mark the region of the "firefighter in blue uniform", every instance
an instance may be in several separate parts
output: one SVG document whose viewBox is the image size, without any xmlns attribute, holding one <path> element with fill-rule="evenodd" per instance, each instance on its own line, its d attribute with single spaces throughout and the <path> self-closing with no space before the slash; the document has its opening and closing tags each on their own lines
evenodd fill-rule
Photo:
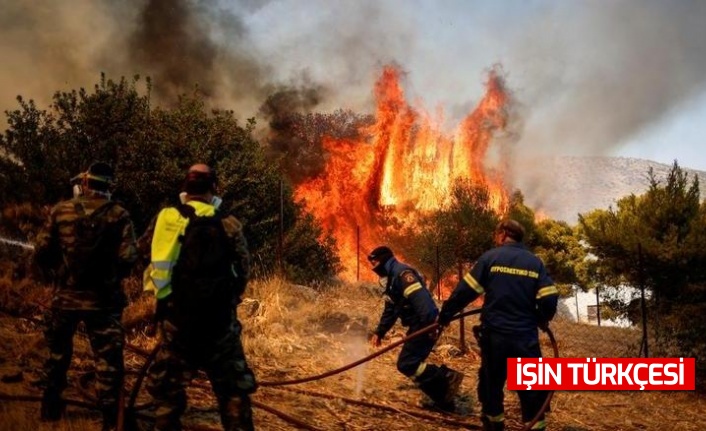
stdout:
<svg viewBox="0 0 706 431">
<path fill-rule="evenodd" d="M 524 228 L 518 221 L 508 219 L 499 223 L 494 233 L 494 241 L 498 246 L 484 253 L 460 282 L 442 307 L 438 321 L 441 326 L 448 325 L 452 317 L 480 295 L 485 294 L 480 329 L 481 365 L 479 372 L 478 397 L 482 405 L 482 421 L 485 431 L 504 431 L 503 391 L 507 375 L 507 359 L 520 357 L 531 358 L 541 357 L 537 327 L 545 329 L 557 310 L 558 293 L 541 260 L 523 246 Z M 546 391 L 519 391 L 523 422 L 528 423 L 536 416 L 547 397 Z M 546 426 L 543 414 L 531 429 L 544 430 Z"/>
<path fill-rule="evenodd" d="M 395 258 L 391 249 L 385 246 L 381 246 L 374 249 L 367 258 L 373 266 L 372 270 L 385 281 L 385 303 L 383 313 L 371 340 L 376 347 L 381 345 L 381 341 L 399 318 L 403 326 L 408 326 L 408 335 L 434 323 L 438 316 L 438 309 L 418 272 Z M 451 411 L 455 410 L 454 399 L 463 378 L 463 374 L 443 366 L 438 366 L 424 362 L 431 352 L 436 340 L 433 334 L 418 337 L 408 341 L 404 344 L 397 361 L 397 370 L 412 379 L 419 388 L 434 402 L 434 406 L 442 410 Z"/>
</svg>

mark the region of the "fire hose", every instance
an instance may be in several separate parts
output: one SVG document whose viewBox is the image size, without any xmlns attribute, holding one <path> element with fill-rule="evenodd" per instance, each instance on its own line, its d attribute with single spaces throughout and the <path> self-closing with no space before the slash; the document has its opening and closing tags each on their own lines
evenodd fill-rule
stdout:
<svg viewBox="0 0 706 431">
<path fill-rule="evenodd" d="M 434 323 L 413 333 L 367 356 L 347 365 L 318 375 L 293 380 L 274 382 L 261 382 L 259 386 L 268 387 L 291 385 L 318 380 L 341 373 L 371 360 L 389 351 L 406 342 L 419 337 L 422 335 L 427 334 L 438 329 L 440 325 L 438 323 Z M 466 316 L 480 313 L 481 309 L 474 309 L 454 316 L 452 320 L 456 320 Z"/>
<path fill-rule="evenodd" d="M 266 387 L 274 387 L 298 384 L 323 379 L 346 371 L 371 360 L 385 353 L 410 340 L 431 332 L 439 328 L 439 323 L 434 323 L 413 333 L 363 358 L 342 367 L 317 375 L 285 381 L 273 382 L 261 382 L 259 386 Z M 134 411 L 134 404 L 146 371 L 156 355 L 159 345 L 151 352 L 147 352 L 143 349 L 126 343 L 127 348 L 147 358 L 138 376 L 138 380 L 132 390 L 128 407 L 128 411 Z M 548 391 L 545 401 L 533 420 L 524 426 L 522 431 L 529 431 L 531 428 L 547 410 L 553 397 L 554 391 Z M 550 329 L 547 327 L 545 331 L 549 337 L 553 348 L 555 357 L 559 357 L 558 347 L 554 335 Z M 480 313 L 482 309 L 476 309 L 455 315 L 451 320 L 456 320 L 466 316 Z M 42 304 L 40 306 L 47 307 Z"/>
<path fill-rule="evenodd" d="M 438 329 L 439 327 L 438 323 L 434 323 L 411 334 L 367 356 L 342 367 L 317 375 L 285 381 L 273 382 L 260 382 L 260 386 L 265 387 L 275 387 L 291 385 L 314 381 L 326 378 L 346 371 L 371 360 L 389 351 L 410 340 Z M 536 416 L 527 424 L 523 427 L 523 431 L 528 431 L 539 419 L 547 410 L 551 401 L 554 391 L 549 391 L 546 399 Z M 548 335 L 554 351 L 554 357 L 559 357 L 558 346 L 551 330 L 548 327 L 545 331 Z M 480 313 L 482 309 L 474 309 L 454 316 L 451 320 L 456 320 L 471 315 Z M 148 359 L 142 369 L 146 369 L 151 361 Z M 133 389 L 133 392 L 139 391 L 139 387 Z M 133 407 L 130 404 L 128 408 Z"/>
</svg>

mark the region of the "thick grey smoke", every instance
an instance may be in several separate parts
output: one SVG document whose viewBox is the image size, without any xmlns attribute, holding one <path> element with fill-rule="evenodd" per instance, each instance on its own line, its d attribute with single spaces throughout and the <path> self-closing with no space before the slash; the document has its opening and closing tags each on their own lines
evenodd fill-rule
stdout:
<svg viewBox="0 0 706 431">
<path fill-rule="evenodd" d="M 525 126 L 515 154 L 516 167 L 515 174 L 516 184 L 526 191 L 529 203 L 555 214 L 560 206 L 576 200 L 576 196 L 561 196 L 562 190 L 556 183 L 578 179 L 556 178 L 538 156 L 557 154 L 584 155 L 601 155 L 610 153 L 683 108 L 706 91 L 706 13 L 706 2 L 685 0 L 675 2 L 618 0 L 614 1 L 561 2 L 558 6 L 544 9 L 521 35 L 508 53 L 506 67 L 514 77 L 509 80 L 524 104 Z M 679 160 L 688 167 L 689 160 Z M 665 148 L 674 143 L 664 142 Z"/>
<path fill-rule="evenodd" d="M 15 95 L 36 99 L 44 107 L 55 91 L 91 86 L 98 81 L 102 71 L 110 78 L 138 75 L 152 77 L 153 93 L 157 103 L 173 103 L 178 95 L 198 90 L 207 96 L 214 106 L 242 111 L 244 116 L 255 112 L 262 98 L 270 76 L 267 72 L 268 67 L 250 47 L 246 28 L 234 9 L 221 7 L 214 2 L 181 0 L 129 0 L 122 2 L 83 0 L 67 2 L 36 2 L 29 0 L 0 0 L 0 48 L 5 64 L 0 71 L 0 109 L 13 108 Z M 252 11 L 257 9 L 255 2 L 248 1 L 243 10 Z"/>
<path fill-rule="evenodd" d="M 37 2 L 30 0 L 0 0 L 0 53 L 4 63 L 0 70 L 0 106 L 2 110 L 16 108 L 14 99 L 18 95 L 36 100 L 44 107 L 55 91 L 91 85 L 99 80 L 101 71 L 110 72 L 120 70 L 125 50 L 123 34 L 132 31 L 130 16 L 121 16 L 119 20 L 105 4 L 88 0 L 77 0 L 70 2 Z"/>
<path fill-rule="evenodd" d="M 302 88 L 312 76 L 316 77 L 315 88 L 332 87 L 337 89 L 325 103 L 327 109 L 362 106 L 361 101 L 370 101 L 374 76 L 381 65 L 404 57 L 414 39 L 407 11 L 375 2 L 300 2 L 249 0 L 233 1 L 201 0 L 128 0 L 121 2 L 85 0 L 66 2 L 35 2 L 31 0 L 0 0 L 0 50 L 5 64 L 0 71 L 0 109 L 14 108 L 14 96 L 19 94 L 45 105 L 56 90 L 92 86 L 104 71 L 110 79 L 133 75 L 150 76 L 153 82 L 153 94 L 159 103 L 170 103 L 181 93 L 193 91 L 196 86 L 206 95 L 214 106 L 232 109 L 243 117 L 255 114 L 271 90 L 288 86 Z"/>
<path fill-rule="evenodd" d="M 512 60 L 506 69 L 520 72 L 524 102 L 529 106 L 527 127 L 522 141 L 551 148 L 571 146 L 578 155 L 619 145 L 693 97 L 700 95 L 706 88 L 706 2 L 685 0 L 676 2 L 616 0 L 612 1 L 562 2 L 554 9 L 548 9 L 528 28 L 523 41 L 511 52 Z"/>
<path fill-rule="evenodd" d="M 148 0 L 143 6 L 137 18 L 137 27 L 128 40 L 128 57 L 132 66 L 152 76 L 155 83 L 156 94 L 160 100 L 173 101 L 181 94 L 198 85 L 200 91 L 216 105 L 227 105 L 238 99 L 251 99 L 259 96 L 269 77 L 266 66 L 248 46 L 247 31 L 240 16 L 225 7 L 220 7 L 211 2 L 193 2 L 182 0 Z"/>
<path fill-rule="evenodd" d="M 531 156 L 560 152 L 578 155 L 607 153 L 676 111 L 706 90 L 706 1 L 629 0 L 566 2 L 484 2 L 417 0 L 360 1 L 308 0 L 155 0 L 40 2 L 29 0 L 0 0 L 0 52 L 4 61 L 0 73 L 0 110 L 14 107 L 16 94 L 36 99 L 42 107 L 56 90 L 92 86 L 104 71 L 109 77 L 151 75 L 157 103 L 172 103 L 176 94 L 192 91 L 197 84 L 213 106 L 232 109 L 242 118 L 253 116 L 275 91 L 285 94 L 291 89 L 317 89 L 318 99 L 307 111 L 349 109 L 366 114 L 372 112 L 372 87 L 382 65 L 395 62 L 408 72 L 405 84 L 410 101 L 432 111 L 441 105 L 451 126 L 468 113 L 482 95 L 485 71 L 498 61 L 505 67 L 508 86 L 521 104 L 522 128 L 515 151 L 516 185 L 532 187 L 525 195 L 541 195 L 544 174 L 532 176 Z"/>
</svg>

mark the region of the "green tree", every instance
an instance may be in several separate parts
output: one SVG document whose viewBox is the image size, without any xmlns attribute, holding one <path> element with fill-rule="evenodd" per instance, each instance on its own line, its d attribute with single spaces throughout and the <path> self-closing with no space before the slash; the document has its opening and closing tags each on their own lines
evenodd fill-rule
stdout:
<svg viewBox="0 0 706 431">
<path fill-rule="evenodd" d="M 534 247 L 536 240 L 536 216 L 534 211 L 524 203 L 524 194 L 519 190 L 515 190 L 510 197 L 506 217 L 518 221 L 525 229 L 525 235 L 524 242 L 529 247 Z"/>
<path fill-rule="evenodd" d="M 464 266 L 473 262 L 492 245 L 492 233 L 499 220 L 490 205 L 490 196 L 486 186 L 463 179 L 455 182 L 452 188 L 450 205 L 437 211 L 425 215 L 418 225 L 422 227 L 417 231 L 404 231 L 402 237 L 395 243 L 404 242 L 405 256 L 423 272 L 432 275 L 432 285 L 436 286 L 440 279 L 463 270 Z M 438 261 L 438 275 L 436 270 Z"/>
<path fill-rule="evenodd" d="M 232 111 L 209 111 L 197 88 L 192 94 L 183 95 L 175 106 L 169 108 L 151 107 L 149 98 L 150 82 L 144 95 L 137 89 L 139 79 L 112 81 L 103 77 L 91 93 L 83 89 L 56 93 L 48 110 L 39 110 L 34 102 L 18 98 L 19 108 L 8 113 L 8 128 L 0 139 L 0 153 L 8 156 L 1 161 L 11 165 L 10 169 L 21 174 L 19 182 L 13 177 L 0 176 L 0 186 L 15 188 L 2 190 L 2 206 L 21 200 L 37 206 L 52 204 L 70 194 L 69 179 L 95 160 L 102 160 L 114 164 L 117 174 L 116 198 L 123 201 L 133 216 L 138 232 L 142 231 L 162 206 L 177 203 L 185 170 L 194 162 L 204 162 L 216 168 L 219 179 L 219 193 L 224 199 L 223 207 L 243 221 L 258 273 L 272 272 L 278 267 L 277 255 L 280 233 L 288 241 L 282 251 L 282 260 L 301 283 L 331 276 L 336 266 L 334 245 L 330 235 L 324 234 L 293 200 L 291 187 L 283 180 L 276 161 L 268 160 L 253 135 L 254 119 L 241 126 Z M 305 253 L 314 253 L 315 259 L 305 259 Z"/>
<path fill-rule="evenodd" d="M 689 180 L 687 173 L 675 162 L 664 181 L 660 181 L 651 169 L 648 174 L 650 185 L 647 191 L 641 196 L 630 195 L 617 201 L 617 209 L 597 210 L 579 217 L 581 231 L 597 260 L 596 276 L 603 283 L 614 286 L 643 286 L 649 293 L 650 322 L 655 332 L 657 344 L 657 354 L 668 355 L 697 356 L 697 374 L 706 378 L 706 344 L 702 335 L 706 329 L 706 252 L 703 246 L 706 235 L 706 203 L 700 203 L 698 177 Z"/>
<path fill-rule="evenodd" d="M 593 275 L 595 271 L 595 259 L 589 256 L 587 247 L 581 242 L 577 229 L 571 227 L 566 222 L 547 219 L 539 222 L 536 226 L 533 250 L 543 261 L 550 275 L 562 294 L 566 295 L 571 293 L 572 287 L 576 285 L 585 291 L 595 286 Z"/>
<path fill-rule="evenodd" d="M 550 275 L 562 294 L 570 294 L 574 285 L 578 285 L 585 290 L 592 287 L 592 280 L 590 276 L 592 269 L 592 260 L 588 256 L 587 248 L 580 241 L 580 237 L 574 228 L 570 227 L 566 222 L 549 219 L 538 221 L 535 212 L 524 203 L 524 197 L 521 191 L 517 190 L 511 196 L 506 217 L 516 220 L 525 227 L 525 245 L 538 255 L 544 263 Z"/>
<path fill-rule="evenodd" d="M 689 181 L 688 174 L 675 163 L 663 183 L 658 180 L 651 169 L 648 174 L 650 185 L 646 193 L 639 196 L 631 195 L 617 201 L 617 209 L 597 210 L 578 217 L 581 231 L 590 247 L 590 252 L 598 258 L 598 275 L 604 283 L 613 285 L 626 284 L 637 287 L 643 280 L 648 289 L 653 291 L 656 298 L 677 298 L 688 283 L 701 281 L 704 275 L 702 267 L 706 257 L 706 253 L 700 243 L 704 238 L 704 206 L 699 204 L 699 184 L 697 176 Z M 641 251 L 643 270 L 641 274 L 638 262 L 638 255 Z"/>
</svg>

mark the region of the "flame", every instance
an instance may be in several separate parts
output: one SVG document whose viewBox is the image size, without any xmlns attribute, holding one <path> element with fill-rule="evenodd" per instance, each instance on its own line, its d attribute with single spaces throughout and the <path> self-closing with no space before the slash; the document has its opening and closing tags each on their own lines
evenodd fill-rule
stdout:
<svg viewBox="0 0 706 431">
<path fill-rule="evenodd" d="M 490 71 L 485 94 L 474 110 L 463 119 L 451 137 L 441 131 L 442 115 L 436 118 L 412 108 L 406 101 L 400 81 L 400 71 L 393 67 L 385 67 L 374 88 L 377 104 L 374 124 L 363 131 L 365 139 L 355 140 L 324 138 L 323 146 L 328 155 L 324 172 L 316 178 L 303 183 L 296 188 L 295 197 L 303 201 L 305 206 L 336 239 L 344 269 L 341 277 L 348 281 L 373 278 L 364 255 L 384 240 L 387 226 L 382 226 L 380 214 L 385 213 L 406 226 L 413 226 L 419 215 L 448 205 L 452 186 L 455 180 L 464 178 L 487 186 L 490 193 L 492 207 L 500 213 L 507 207 L 508 195 L 500 176 L 485 168 L 486 157 L 495 134 L 507 127 L 509 97 L 500 74 L 496 69 Z"/>
</svg>

